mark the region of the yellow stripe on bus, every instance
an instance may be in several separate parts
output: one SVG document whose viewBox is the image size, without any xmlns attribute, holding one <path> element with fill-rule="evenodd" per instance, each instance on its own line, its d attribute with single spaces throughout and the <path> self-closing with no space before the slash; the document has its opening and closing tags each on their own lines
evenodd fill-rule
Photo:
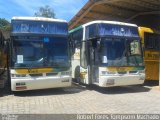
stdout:
<svg viewBox="0 0 160 120">
<path fill-rule="evenodd" d="M 15 69 L 16 73 L 21 74 L 31 74 L 38 73 L 36 74 L 41 73 L 46 73 L 53 72 L 53 68 L 30 68 L 28 69 Z"/>
<path fill-rule="evenodd" d="M 112 72 L 116 71 L 120 72 L 125 71 L 131 71 L 135 70 L 135 67 L 107 67 L 107 71 L 111 71 Z"/>
</svg>

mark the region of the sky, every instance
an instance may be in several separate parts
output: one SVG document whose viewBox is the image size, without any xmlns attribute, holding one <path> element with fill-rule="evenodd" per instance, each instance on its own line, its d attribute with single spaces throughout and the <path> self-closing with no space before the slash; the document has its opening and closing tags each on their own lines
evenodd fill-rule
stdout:
<svg viewBox="0 0 160 120">
<path fill-rule="evenodd" d="M 86 4 L 88 0 L 0 0 L 0 18 L 4 18 L 10 21 L 13 16 L 34 16 L 34 13 L 38 11 L 39 9 L 39 7 L 44 7 L 42 6 L 48 5 L 53 9 L 56 15 L 55 17 L 59 19 L 63 19 L 68 21 L 69 22 L 80 9 Z"/>
</svg>

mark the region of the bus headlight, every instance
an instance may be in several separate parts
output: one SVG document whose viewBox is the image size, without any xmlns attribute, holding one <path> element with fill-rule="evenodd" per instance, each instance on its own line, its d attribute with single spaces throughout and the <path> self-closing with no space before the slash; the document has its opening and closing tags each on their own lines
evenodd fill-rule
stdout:
<svg viewBox="0 0 160 120">
<path fill-rule="evenodd" d="M 64 76 L 70 76 L 71 74 L 71 72 L 69 71 L 68 71 L 61 72 L 61 75 Z"/>
<path fill-rule="evenodd" d="M 106 75 L 107 73 L 107 71 L 101 71 L 102 75 Z"/>
<path fill-rule="evenodd" d="M 102 71 L 101 74 L 104 75 L 115 75 L 117 73 L 113 71 Z"/>
<path fill-rule="evenodd" d="M 141 74 L 144 74 L 145 72 L 145 70 L 139 70 L 140 75 Z"/>
<path fill-rule="evenodd" d="M 11 77 L 26 77 L 26 74 L 11 74 Z"/>
</svg>

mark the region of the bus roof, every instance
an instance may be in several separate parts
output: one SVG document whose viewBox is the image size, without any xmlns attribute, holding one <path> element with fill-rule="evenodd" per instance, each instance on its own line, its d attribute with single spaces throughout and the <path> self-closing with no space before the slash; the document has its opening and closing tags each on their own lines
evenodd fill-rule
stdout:
<svg viewBox="0 0 160 120">
<path fill-rule="evenodd" d="M 77 31 L 82 28 L 90 25 L 100 23 L 98 24 L 103 23 L 110 24 L 119 25 L 130 26 L 135 27 L 139 27 L 135 24 L 127 23 L 124 22 L 112 21 L 98 20 L 94 20 L 96 21 L 92 21 L 84 24 L 69 31 L 69 33 L 71 33 Z"/>
<path fill-rule="evenodd" d="M 94 24 L 99 23 L 104 23 L 109 24 L 122 25 L 126 26 L 139 27 L 135 24 L 128 23 L 116 21 L 111 21 L 99 20 L 95 20 L 97 21 L 92 21 L 82 25 L 84 27 Z"/>
<path fill-rule="evenodd" d="M 42 21 L 55 22 L 66 22 L 67 24 L 67 21 L 66 20 L 58 19 L 49 18 L 41 17 L 21 17 L 15 16 L 11 18 L 13 19 L 11 20 L 25 20 L 38 21 Z"/>
</svg>

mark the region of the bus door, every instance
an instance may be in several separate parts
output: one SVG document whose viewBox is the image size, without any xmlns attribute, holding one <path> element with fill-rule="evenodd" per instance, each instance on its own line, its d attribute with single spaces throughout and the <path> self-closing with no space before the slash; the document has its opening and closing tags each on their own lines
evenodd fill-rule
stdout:
<svg viewBox="0 0 160 120">
<path fill-rule="evenodd" d="M 88 63 L 89 65 L 88 72 L 89 70 L 88 74 L 90 83 L 94 83 L 97 82 L 95 83 L 99 82 L 98 76 L 99 72 L 98 61 L 98 50 L 97 39 L 93 39 L 89 41 L 88 44 L 88 56 L 87 54 L 88 58 Z"/>
</svg>

